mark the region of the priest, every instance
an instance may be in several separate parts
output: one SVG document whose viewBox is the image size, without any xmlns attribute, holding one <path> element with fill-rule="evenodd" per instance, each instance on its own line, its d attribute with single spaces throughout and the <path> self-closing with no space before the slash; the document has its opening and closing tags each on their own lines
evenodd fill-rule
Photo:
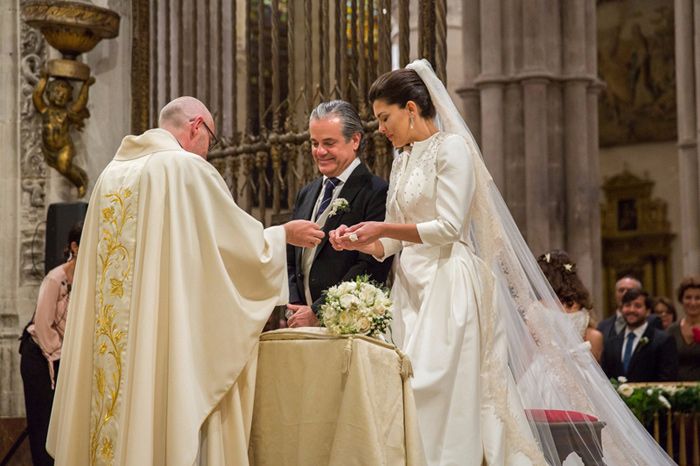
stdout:
<svg viewBox="0 0 700 466">
<path fill-rule="evenodd" d="M 237 206 L 220 174 L 205 160 L 216 140 L 216 126 L 208 109 L 197 99 L 182 96 L 166 105 L 160 113 L 159 126 L 139 136 L 127 136 L 94 187 L 86 217 L 68 313 L 62 360 L 46 447 L 58 465 L 248 465 L 247 452 L 251 420 L 259 334 L 274 306 L 287 303 L 286 243 L 304 247 L 314 247 L 324 237 L 318 226 L 305 220 L 267 229 Z"/>
</svg>

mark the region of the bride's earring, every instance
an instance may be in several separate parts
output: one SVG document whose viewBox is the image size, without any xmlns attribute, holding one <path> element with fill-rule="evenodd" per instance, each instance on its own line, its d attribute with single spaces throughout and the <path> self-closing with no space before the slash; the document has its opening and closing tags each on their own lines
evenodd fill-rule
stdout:
<svg viewBox="0 0 700 466">
<path fill-rule="evenodd" d="M 409 128 L 412 129 L 414 128 L 414 122 L 413 113 L 409 113 Z"/>
</svg>

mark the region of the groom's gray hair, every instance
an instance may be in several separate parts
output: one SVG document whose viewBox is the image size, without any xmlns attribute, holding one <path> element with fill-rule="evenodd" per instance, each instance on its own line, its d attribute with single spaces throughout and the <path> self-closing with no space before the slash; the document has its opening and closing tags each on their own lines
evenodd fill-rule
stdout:
<svg viewBox="0 0 700 466">
<path fill-rule="evenodd" d="M 342 124 L 342 132 L 346 142 L 350 140 L 354 134 L 359 133 L 361 137 L 359 147 L 357 153 L 358 157 L 362 152 L 365 145 L 365 135 L 362 121 L 357 111 L 351 103 L 341 100 L 333 100 L 326 102 L 322 102 L 310 113 L 310 121 L 315 120 L 320 120 L 335 117 L 341 118 Z"/>
</svg>

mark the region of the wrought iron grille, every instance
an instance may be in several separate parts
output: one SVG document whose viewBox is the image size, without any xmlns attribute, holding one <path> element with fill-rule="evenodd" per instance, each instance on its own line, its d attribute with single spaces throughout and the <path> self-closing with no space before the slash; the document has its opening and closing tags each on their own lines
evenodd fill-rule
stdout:
<svg viewBox="0 0 700 466">
<path fill-rule="evenodd" d="M 204 101 L 214 114 L 223 146 L 208 157 L 223 175 L 236 201 L 246 210 L 268 224 L 281 221 L 292 206 L 298 189 L 318 174 L 310 155 L 308 114 L 320 101 L 341 98 L 355 104 L 365 124 L 369 140 L 362 158 L 376 175 L 388 177 L 391 163 L 391 147 L 377 131 L 366 97 L 369 86 L 377 76 L 391 69 L 393 64 L 404 67 L 411 57 L 426 57 L 433 63 L 439 76 L 446 78 L 446 0 L 247 0 L 243 2 L 216 0 L 150 0 L 150 94 L 149 111 L 153 125 L 160 107 L 178 95 L 192 95 Z M 419 47 L 411 54 L 411 29 Z"/>
</svg>

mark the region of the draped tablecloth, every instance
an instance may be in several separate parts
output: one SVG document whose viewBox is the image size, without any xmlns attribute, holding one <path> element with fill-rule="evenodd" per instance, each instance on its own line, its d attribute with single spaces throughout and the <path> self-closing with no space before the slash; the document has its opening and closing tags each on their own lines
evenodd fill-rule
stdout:
<svg viewBox="0 0 700 466">
<path fill-rule="evenodd" d="M 252 465 L 294 466 L 353 465 L 423 465 L 424 461 L 416 417 L 414 400 L 409 381 L 411 369 L 409 360 L 391 345 L 364 336 L 338 337 L 328 335 L 324 329 L 305 328 L 298 330 L 280 330 L 261 334 L 254 408 L 249 454 Z"/>
</svg>

